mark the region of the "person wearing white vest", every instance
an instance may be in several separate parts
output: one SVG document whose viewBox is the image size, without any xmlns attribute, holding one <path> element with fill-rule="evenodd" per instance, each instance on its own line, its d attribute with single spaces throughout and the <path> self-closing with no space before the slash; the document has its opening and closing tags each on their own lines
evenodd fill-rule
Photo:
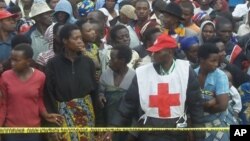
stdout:
<svg viewBox="0 0 250 141">
<path fill-rule="evenodd" d="M 158 36 L 153 46 L 147 49 L 148 51 L 153 52 L 154 62 L 143 66 L 136 69 L 136 74 L 126 94 L 121 101 L 121 103 L 118 108 L 120 115 L 114 119 L 112 124 L 115 126 L 129 126 L 129 123 L 132 118 L 138 118 L 138 127 L 153 127 L 180 128 L 187 127 L 187 118 L 186 114 L 189 114 L 192 122 L 192 127 L 204 127 L 200 120 L 203 114 L 203 110 L 201 94 L 199 83 L 196 75 L 194 71 L 190 66 L 189 62 L 184 60 L 174 59 L 174 52 L 178 45 L 174 38 L 171 37 L 165 33 Z M 176 132 L 172 131 L 170 132 L 139 132 L 136 136 L 138 141 L 187 141 L 187 134 L 183 132 Z M 203 140 L 204 136 L 201 132 L 194 134 L 196 140 Z"/>
</svg>

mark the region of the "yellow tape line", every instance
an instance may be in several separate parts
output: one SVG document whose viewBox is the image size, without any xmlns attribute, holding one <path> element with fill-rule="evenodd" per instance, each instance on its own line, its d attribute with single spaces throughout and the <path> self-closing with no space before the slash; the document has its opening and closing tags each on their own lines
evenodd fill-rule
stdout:
<svg viewBox="0 0 250 141">
<path fill-rule="evenodd" d="M 110 127 L 104 128 L 92 127 L 94 128 L 88 127 L 83 128 L 65 127 L 56 128 L 52 127 L 33 128 L 16 128 L 0 127 L 0 134 L 4 134 L 23 133 L 52 133 L 79 132 L 118 132 L 137 131 L 139 132 L 144 131 L 167 131 L 208 131 L 218 131 L 225 132 L 229 131 L 229 127 L 221 128 L 122 128 Z"/>
</svg>

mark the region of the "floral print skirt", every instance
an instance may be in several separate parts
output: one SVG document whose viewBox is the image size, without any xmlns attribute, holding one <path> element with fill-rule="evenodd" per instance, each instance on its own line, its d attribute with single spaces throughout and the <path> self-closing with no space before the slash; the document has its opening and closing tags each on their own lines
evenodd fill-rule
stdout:
<svg viewBox="0 0 250 141">
<path fill-rule="evenodd" d="M 59 113 L 64 116 L 65 120 L 64 124 L 63 122 L 63 127 L 94 127 L 95 125 L 95 119 L 93 107 L 92 102 L 90 95 L 88 95 L 83 98 L 79 98 L 71 100 L 72 101 L 63 102 L 59 102 L 58 105 Z M 94 133 L 86 132 L 84 133 L 65 133 L 63 136 L 63 141 L 94 141 Z"/>
</svg>

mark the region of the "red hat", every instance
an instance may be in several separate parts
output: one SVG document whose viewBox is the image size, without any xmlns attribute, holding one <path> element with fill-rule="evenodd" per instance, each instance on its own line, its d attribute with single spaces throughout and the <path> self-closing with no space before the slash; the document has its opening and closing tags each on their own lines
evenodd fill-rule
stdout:
<svg viewBox="0 0 250 141">
<path fill-rule="evenodd" d="M 15 17 L 14 18 L 18 16 L 16 14 L 12 14 L 6 10 L 0 10 L 0 20 L 11 17 Z"/>
<path fill-rule="evenodd" d="M 176 47 L 178 46 L 176 40 L 170 36 L 166 33 L 161 33 L 163 34 L 159 35 L 154 43 L 155 44 L 147 49 L 147 50 L 151 52 L 157 52 L 163 49 L 169 48 L 168 49 L 174 48 L 178 48 Z"/>
</svg>

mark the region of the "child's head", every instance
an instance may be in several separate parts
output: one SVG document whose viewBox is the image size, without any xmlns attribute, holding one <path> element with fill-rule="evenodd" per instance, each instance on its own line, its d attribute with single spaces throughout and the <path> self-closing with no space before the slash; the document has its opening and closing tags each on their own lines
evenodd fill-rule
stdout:
<svg viewBox="0 0 250 141">
<path fill-rule="evenodd" d="M 232 85 L 233 79 L 232 75 L 229 71 L 225 70 L 223 70 L 227 76 L 229 81 L 229 87 L 233 86 Z"/>
<path fill-rule="evenodd" d="M 79 28 L 80 28 L 82 35 L 82 36 L 84 43 L 94 43 L 96 39 L 96 32 L 93 25 L 89 22 L 88 21 L 87 19 L 82 19 L 78 21 L 76 22 L 78 23 L 76 23 Z"/>
</svg>

